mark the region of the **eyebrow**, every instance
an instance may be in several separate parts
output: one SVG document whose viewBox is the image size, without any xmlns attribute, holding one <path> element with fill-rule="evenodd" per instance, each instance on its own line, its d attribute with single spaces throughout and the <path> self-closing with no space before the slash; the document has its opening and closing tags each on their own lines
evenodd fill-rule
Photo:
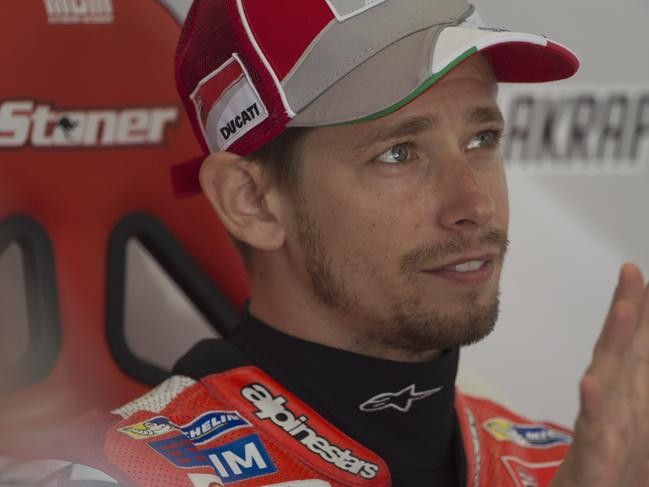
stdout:
<svg viewBox="0 0 649 487">
<path fill-rule="evenodd" d="M 463 119 L 466 124 L 480 125 L 485 123 L 496 122 L 500 124 L 504 124 L 504 118 L 500 109 L 496 106 L 483 106 L 469 109 L 464 113 Z"/>
<path fill-rule="evenodd" d="M 371 132 L 358 143 L 353 149 L 357 152 L 361 152 L 379 142 L 396 139 L 407 136 L 413 136 L 430 129 L 434 128 L 440 124 L 440 119 L 436 114 L 408 118 L 397 123 L 386 127 L 380 127 Z M 486 123 L 493 123 L 504 124 L 504 118 L 500 110 L 497 106 L 480 106 L 468 109 L 462 116 L 464 123 L 468 125 L 478 125 Z"/>
<path fill-rule="evenodd" d="M 402 137 L 415 135 L 434 127 L 439 124 L 439 118 L 435 115 L 423 116 L 409 118 L 401 121 L 393 125 L 378 128 L 365 137 L 355 146 L 354 150 L 359 152 L 364 150 L 381 141 L 390 140 Z"/>
</svg>

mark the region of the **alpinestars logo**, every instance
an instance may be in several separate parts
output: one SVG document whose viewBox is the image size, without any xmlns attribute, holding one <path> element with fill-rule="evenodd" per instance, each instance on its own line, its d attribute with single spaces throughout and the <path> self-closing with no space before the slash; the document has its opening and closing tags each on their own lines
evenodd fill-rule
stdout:
<svg viewBox="0 0 649 487">
<path fill-rule="evenodd" d="M 113 22 L 114 18 L 114 13 L 112 0 L 44 0 L 45 6 L 47 12 L 49 24 L 109 24 Z"/>
<path fill-rule="evenodd" d="M 382 393 L 377 395 L 360 405 L 360 410 L 366 412 L 373 412 L 392 408 L 402 412 L 407 412 L 411 407 L 413 402 L 430 396 L 441 390 L 442 386 L 429 390 L 417 392 L 415 388 L 415 384 L 413 384 L 395 393 Z"/>
<path fill-rule="evenodd" d="M 302 415 L 298 417 L 289 409 L 285 405 L 287 399 L 280 395 L 274 396 L 263 386 L 259 384 L 252 384 L 241 389 L 242 396 L 257 408 L 256 416 L 263 421 L 268 419 L 325 461 L 342 470 L 366 479 L 371 479 L 375 477 L 379 469 L 378 465 L 354 456 L 350 449 L 345 449 L 333 444 L 327 439 L 320 435 L 308 425 L 309 417 Z"/>
</svg>

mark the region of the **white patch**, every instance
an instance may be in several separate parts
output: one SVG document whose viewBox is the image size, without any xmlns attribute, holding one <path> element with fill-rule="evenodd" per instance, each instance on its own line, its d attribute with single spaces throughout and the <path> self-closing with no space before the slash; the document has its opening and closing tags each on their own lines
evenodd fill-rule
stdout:
<svg viewBox="0 0 649 487">
<path fill-rule="evenodd" d="M 325 0 L 331 9 L 338 21 L 342 22 L 364 12 L 385 2 L 387 0 Z"/>
<path fill-rule="evenodd" d="M 264 487 L 331 487 L 331 484 L 325 481 L 316 479 L 311 479 L 309 480 L 304 480 L 285 482 L 287 483 L 273 484 Z"/>
<path fill-rule="evenodd" d="M 114 12 L 112 0 L 44 0 L 46 10 L 49 24 L 112 24 L 114 20 Z"/>
<path fill-rule="evenodd" d="M 155 413 L 159 413 L 176 397 L 186 389 L 197 382 L 189 377 L 181 376 L 173 376 L 168 379 L 154 388 L 146 394 L 123 406 L 110 412 L 120 416 L 124 419 L 126 419 L 138 411 L 149 411 Z"/>
<path fill-rule="evenodd" d="M 189 479 L 194 487 L 223 487 L 223 483 L 220 477 L 212 474 L 188 474 Z"/>
<path fill-rule="evenodd" d="M 268 118 L 268 112 L 239 57 L 234 53 L 232 58 L 202 79 L 190 97 L 194 104 L 199 122 L 207 145 L 211 152 L 225 150 L 255 127 Z"/>
</svg>

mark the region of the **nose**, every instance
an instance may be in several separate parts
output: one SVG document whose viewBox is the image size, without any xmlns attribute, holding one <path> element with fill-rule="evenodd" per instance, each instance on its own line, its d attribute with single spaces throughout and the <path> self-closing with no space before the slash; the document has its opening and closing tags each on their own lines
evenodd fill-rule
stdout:
<svg viewBox="0 0 649 487">
<path fill-rule="evenodd" d="M 454 233 L 470 233 L 487 225 L 494 217 L 496 210 L 496 205 L 485 184 L 486 175 L 481 173 L 474 168 L 461 157 L 457 157 L 448 165 L 440 185 L 443 189 L 443 196 L 440 210 L 438 214 L 439 224 L 446 229 Z"/>
</svg>

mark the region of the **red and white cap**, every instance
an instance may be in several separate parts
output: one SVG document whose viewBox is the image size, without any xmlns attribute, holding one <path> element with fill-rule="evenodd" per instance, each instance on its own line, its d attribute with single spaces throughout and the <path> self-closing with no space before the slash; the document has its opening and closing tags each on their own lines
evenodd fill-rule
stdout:
<svg viewBox="0 0 649 487">
<path fill-rule="evenodd" d="M 542 36 L 485 27 L 468 0 L 194 0 L 182 30 L 175 61 L 177 87 L 198 138 L 206 154 L 226 150 L 245 156 L 282 133 L 287 127 L 310 127 L 362 122 L 386 115 L 405 105 L 474 53 L 481 52 L 488 58 L 498 80 L 504 82 L 542 82 L 567 78 L 577 71 L 580 62 L 569 49 Z M 176 194 L 192 194 L 199 191 L 197 176 L 199 164 L 176 167 L 174 178 Z"/>
</svg>

